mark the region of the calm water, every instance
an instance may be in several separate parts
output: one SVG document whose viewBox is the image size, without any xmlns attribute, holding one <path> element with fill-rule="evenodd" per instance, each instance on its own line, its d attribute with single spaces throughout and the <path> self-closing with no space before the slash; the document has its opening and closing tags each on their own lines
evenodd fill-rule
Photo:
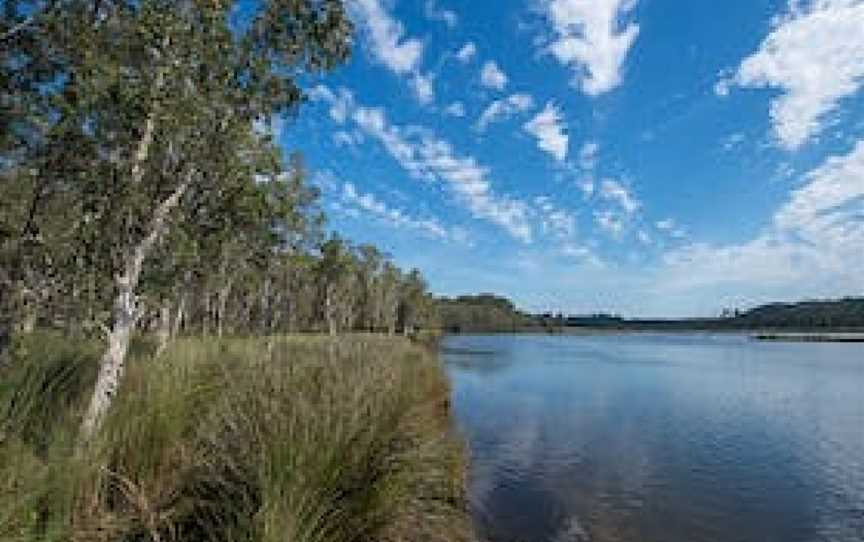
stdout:
<svg viewBox="0 0 864 542">
<path fill-rule="evenodd" d="M 596 337 L 528 336 L 453 336 L 444 342 L 444 358 L 453 381 L 455 412 L 472 452 L 471 490 L 474 513 L 481 534 L 491 541 L 765 542 L 864 541 L 864 345 L 759 343 L 742 336 L 625 335 Z"/>
</svg>

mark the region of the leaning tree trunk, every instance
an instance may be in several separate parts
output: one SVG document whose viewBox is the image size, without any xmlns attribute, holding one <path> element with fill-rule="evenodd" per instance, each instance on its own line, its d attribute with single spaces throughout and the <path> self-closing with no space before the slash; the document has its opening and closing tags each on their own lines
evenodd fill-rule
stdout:
<svg viewBox="0 0 864 542">
<path fill-rule="evenodd" d="M 138 279 L 134 261 L 129 261 L 123 273 L 115 278 L 116 295 L 113 310 L 113 325 L 107 337 L 108 347 L 102 358 L 94 392 L 83 421 L 82 432 L 85 439 L 89 440 L 99 427 L 120 384 L 125 367 L 125 360 L 132 330 L 137 320 L 134 292 Z"/>
<path fill-rule="evenodd" d="M 81 431 L 84 442 L 89 441 L 99 428 L 121 383 L 125 368 L 125 362 L 131 334 L 137 322 L 139 315 L 136 305 L 136 290 L 138 286 L 143 265 L 156 242 L 163 236 L 167 226 L 167 220 L 189 186 L 192 176 L 191 171 L 185 179 L 166 200 L 160 203 L 155 212 L 148 233 L 126 256 L 122 272 L 116 275 L 114 282 L 116 292 L 113 307 L 113 322 L 107 338 L 108 347 L 101 360 L 94 392 L 83 420 Z"/>
</svg>

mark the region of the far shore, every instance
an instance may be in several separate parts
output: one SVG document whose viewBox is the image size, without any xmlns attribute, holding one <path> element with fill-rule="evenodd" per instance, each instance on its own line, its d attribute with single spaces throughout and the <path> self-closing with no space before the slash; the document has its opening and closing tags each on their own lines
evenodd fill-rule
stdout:
<svg viewBox="0 0 864 542">
<path fill-rule="evenodd" d="M 593 336 L 606 335 L 650 334 L 715 335 L 745 335 L 755 340 L 764 341 L 787 342 L 826 342 L 849 343 L 864 343 L 864 330 L 848 330 L 844 329 L 830 330 L 801 330 L 779 331 L 760 329 L 724 329 L 661 327 L 654 328 L 648 327 L 572 327 L 554 328 L 527 327 L 518 329 L 496 330 L 480 330 L 444 331 L 443 335 L 478 334 L 506 334 Z"/>
<path fill-rule="evenodd" d="M 766 341 L 791 342 L 826 342 L 849 343 L 864 343 L 864 332 L 840 332 L 836 333 L 828 332 L 802 333 L 760 333 L 752 336 L 757 340 Z"/>
</svg>

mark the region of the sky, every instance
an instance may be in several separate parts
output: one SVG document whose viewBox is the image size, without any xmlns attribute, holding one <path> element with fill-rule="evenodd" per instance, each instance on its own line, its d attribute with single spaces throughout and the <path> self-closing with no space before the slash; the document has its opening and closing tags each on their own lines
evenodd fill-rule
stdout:
<svg viewBox="0 0 864 542">
<path fill-rule="evenodd" d="M 711 316 L 728 307 L 747 308 L 764 302 L 864 295 L 864 0 L 346 0 L 357 29 L 353 58 L 338 70 L 305 82 L 309 98 L 296 119 L 273 124 L 285 152 L 302 151 L 313 182 L 321 188 L 330 227 L 357 242 L 376 244 L 402 266 L 420 268 L 434 293 L 447 296 L 489 291 L 510 297 L 523 309 L 581 314 L 608 312 L 632 316 Z"/>
</svg>

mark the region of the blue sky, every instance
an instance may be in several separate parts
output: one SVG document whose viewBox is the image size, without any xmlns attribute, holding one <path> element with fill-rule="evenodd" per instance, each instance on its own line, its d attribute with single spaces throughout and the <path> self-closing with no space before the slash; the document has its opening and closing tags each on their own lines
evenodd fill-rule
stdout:
<svg viewBox="0 0 864 542">
<path fill-rule="evenodd" d="M 316 183 L 321 186 L 331 226 L 356 241 L 376 243 L 403 266 L 421 268 L 436 293 L 451 295 L 489 290 L 511 297 L 523 308 L 581 313 L 605 311 L 644 316 L 712 315 L 729 306 L 744 307 L 767 301 L 864 294 L 864 0 L 496 0 L 347 0 L 358 30 L 354 55 L 347 65 L 308 85 L 310 100 L 296 120 L 277 126 L 284 149 L 303 152 Z"/>
</svg>

